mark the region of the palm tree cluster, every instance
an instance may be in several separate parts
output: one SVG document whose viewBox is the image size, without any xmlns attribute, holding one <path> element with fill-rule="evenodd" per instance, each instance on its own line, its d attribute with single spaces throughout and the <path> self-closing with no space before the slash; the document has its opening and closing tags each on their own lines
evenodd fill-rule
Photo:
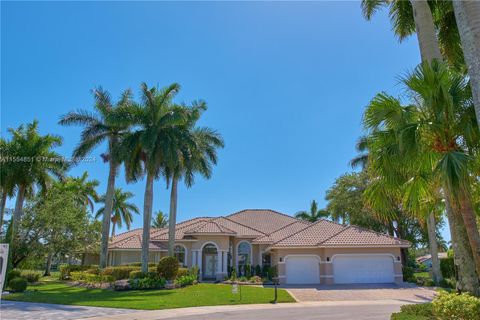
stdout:
<svg viewBox="0 0 480 320">
<path fill-rule="evenodd" d="M 300 211 L 295 214 L 296 218 L 310 222 L 315 222 L 322 219 L 327 219 L 330 215 L 328 211 L 324 209 L 318 209 L 318 203 L 314 200 L 311 201 L 310 210 L 308 211 Z"/>
<path fill-rule="evenodd" d="M 479 165 L 480 83 L 480 30 L 477 25 L 480 18 L 480 1 L 396 0 L 390 1 L 362 0 L 363 15 L 369 20 L 380 7 L 388 7 L 394 33 L 401 39 L 416 33 L 423 62 L 412 73 L 402 79 L 408 102 L 381 92 L 368 104 L 363 121 L 368 136 L 361 138 L 357 147 L 361 154 L 352 161 L 352 165 L 360 165 L 369 173 L 369 185 L 364 193 L 365 203 L 383 218 L 398 221 L 399 214 L 408 214 L 424 222 L 427 226 L 432 256 L 432 266 L 435 282 L 442 280 L 437 256 L 436 221 L 445 211 L 448 218 L 458 274 L 457 289 L 480 294 L 479 278 L 480 272 L 480 235 L 478 231 L 476 209 L 478 198 Z"/>
<path fill-rule="evenodd" d="M 217 162 L 217 149 L 224 146 L 222 137 L 214 130 L 196 124 L 207 107 L 205 101 L 195 101 L 189 105 L 173 102 L 181 87 L 175 83 L 164 88 L 150 87 L 142 82 L 140 100 L 135 102 L 129 90 L 124 91 L 117 103 L 112 103 L 109 93 L 101 88 L 94 90 L 95 102 L 95 114 L 82 110 L 69 113 L 61 117 L 60 124 L 67 125 L 80 125 L 84 126 L 80 142 L 74 152 L 73 157 L 81 157 L 86 155 L 102 142 L 107 142 L 108 146 L 102 157 L 110 166 L 106 195 L 101 199 L 105 205 L 97 215 L 103 215 L 102 240 L 100 256 L 100 267 L 106 267 L 110 222 L 117 226 L 122 220 L 129 226 L 132 213 L 139 211 L 126 201 L 131 195 L 115 191 L 115 180 L 120 165 L 124 164 L 126 181 L 130 183 L 145 179 L 145 185 L 143 215 L 143 230 L 141 262 L 143 272 L 148 270 L 148 254 L 153 204 L 154 180 L 164 178 L 171 190 L 169 220 L 169 255 L 173 255 L 177 206 L 178 183 L 183 180 L 187 187 L 193 185 L 195 175 L 199 174 L 208 180 L 212 174 L 212 168 Z"/>
</svg>

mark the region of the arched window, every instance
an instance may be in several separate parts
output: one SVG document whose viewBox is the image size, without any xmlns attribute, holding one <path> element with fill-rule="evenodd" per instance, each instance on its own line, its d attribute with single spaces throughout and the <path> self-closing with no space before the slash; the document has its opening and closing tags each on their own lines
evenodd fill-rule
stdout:
<svg viewBox="0 0 480 320">
<path fill-rule="evenodd" d="M 243 241 L 238 244 L 237 251 L 237 263 L 238 269 L 240 274 L 243 274 L 242 270 L 244 270 L 244 266 L 248 264 L 251 264 L 251 244 L 245 241 Z"/>
<path fill-rule="evenodd" d="M 186 251 L 184 246 L 180 245 L 176 245 L 174 248 L 174 255 L 178 260 L 180 265 L 182 266 L 186 266 L 186 258 L 185 260 L 186 255 Z"/>
</svg>

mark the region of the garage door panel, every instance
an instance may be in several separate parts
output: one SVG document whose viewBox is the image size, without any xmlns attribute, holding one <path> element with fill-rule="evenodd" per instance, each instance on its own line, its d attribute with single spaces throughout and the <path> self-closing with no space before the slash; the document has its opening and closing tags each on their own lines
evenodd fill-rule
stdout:
<svg viewBox="0 0 480 320">
<path fill-rule="evenodd" d="M 335 257 L 333 263 L 335 283 L 341 284 L 356 283 L 390 283 L 394 282 L 394 265 L 392 257 L 388 255 L 347 255 Z"/>
<path fill-rule="evenodd" d="M 319 264 L 318 258 L 311 256 L 292 256 L 287 258 L 285 263 L 286 273 L 286 284 L 316 284 L 320 283 Z"/>
</svg>

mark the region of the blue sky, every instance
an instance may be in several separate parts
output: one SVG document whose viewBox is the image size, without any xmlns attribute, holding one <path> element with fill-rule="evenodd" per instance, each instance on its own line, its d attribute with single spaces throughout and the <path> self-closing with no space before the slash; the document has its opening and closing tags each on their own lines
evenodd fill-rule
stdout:
<svg viewBox="0 0 480 320">
<path fill-rule="evenodd" d="M 377 92 L 384 90 L 393 93 L 400 93 L 397 77 L 414 67 L 420 60 L 415 37 L 401 43 L 393 36 L 386 12 L 379 13 L 370 23 L 362 18 L 359 2 L 176 2 L 113 3 L 109 2 L 47 2 L 41 3 L 1 2 L 1 131 L 4 136 L 7 129 L 38 118 L 42 133 L 54 133 L 64 136 L 64 145 L 57 150 L 68 157 L 78 141 L 80 128 L 59 126 L 57 122 L 60 115 L 77 108 L 91 109 L 92 103 L 91 89 L 100 85 L 117 97 L 123 89 L 130 88 L 138 94 L 140 82 L 163 86 L 177 81 L 183 87 L 177 101 L 207 100 L 209 107 L 201 123 L 216 129 L 224 136 L 226 147 L 219 153 L 219 163 L 211 180 L 198 179 L 192 189 L 180 188 L 178 218 L 184 220 L 191 217 L 224 215 L 246 208 L 269 208 L 292 214 L 307 207 L 313 198 L 324 204 L 325 192 L 339 175 L 350 170 L 348 162 L 355 154 L 354 145 L 362 130 L 360 122 L 364 107 Z M 101 183 L 99 190 L 105 191 L 107 166 L 100 161 L 101 148 L 92 153 L 98 161 L 79 165 L 71 173 L 77 176 L 86 170 Z M 155 183 L 154 208 L 168 212 L 168 191 L 163 180 Z M 121 174 L 117 180 L 120 187 L 135 193 L 135 203 L 142 209 L 144 182 L 128 185 Z M 141 226 L 141 215 L 134 219 L 134 227 Z"/>
</svg>

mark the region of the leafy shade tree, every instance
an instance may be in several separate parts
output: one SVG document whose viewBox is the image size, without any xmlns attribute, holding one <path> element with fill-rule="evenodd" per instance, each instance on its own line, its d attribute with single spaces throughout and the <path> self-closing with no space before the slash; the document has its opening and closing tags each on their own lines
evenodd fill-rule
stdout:
<svg viewBox="0 0 480 320">
<path fill-rule="evenodd" d="M 79 206 L 85 206 L 89 207 L 92 213 L 94 209 L 94 203 L 99 201 L 99 197 L 96 191 L 96 187 L 98 187 L 99 183 L 97 179 L 88 180 L 88 173 L 84 172 L 80 177 L 69 177 L 65 179 L 61 185 L 56 187 L 61 189 L 65 192 L 70 192 L 75 195 L 75 198 Z"/>
<path fill-rule="evenodd" d="M 1 195 L 0 204 L 0 235 L 2 232 L 2 228 L 4 221 L 5 210 L 7 198 L 12 198 L 15 194 L 15 186 L 13 173 L 12 168 L 12 162 L 8 161 L 6 157 L 11 151 L 9 150 L 12 146 L 11 142 L 4 139 L 0 137 L 0 197 Z"/>
<path fill-rule="evenodd" d="M 444 196 L 456 254 L 457 264 L 461 278 L 459 282 L 461 289 L 466 289 L 475 293 L 479 293 L 478 277 L 474 274 L 480 258 L 479 249 L 480 240 L 471 198 L 471 189 L 472 179 L 477 179 L 472 167 L 478 157 L 479 139 L 478 127 L 475 118 L 469 87 L 464 77 L 453 72 L 437 60 L 431 63 L 424 63 L 417 67 L 414 72 L 402 80 L 414 103 L 404 107 L 399 100 L 384 93 L 377 95 L 365 112 L 364 123 L 372 136 L 369 143 L 370 158 L 374 159 L 369 165 L 376 162 L 385 164 L 376 166 L 383 169 L 384 183 L 377 188 L 379 192 L 394 194 L 396 188 L 388 189 L 392 184 L 406 182 L 406 191 L 402 196 L 404 208 L 412 208 L 423 206 L 419 202 Z M 384 168 L 392 168 L 392 156 L 396 154 L 397 158 L 395 170 L 389 170 Z M 381 141 L 377 154 L 373 156 L 374 145 Z M 403 180 L 398 178 L 397 172 L 401 173 Z M 440 189 L 440 195 L 434 196 L 436 191 Z M 465 242 L 464 233 L 468 236 Z"/>
<path fill-rule="evenodd" d="M 163 228 L 167 227 L 168 223 L 168 219 L 165 215 L 161 210 L 158 210 L 152 219 L 152 227 L 155 228 Z"/>
<path fill-rule="evenodd" d="M 165 155 L 165 173 L 168 181 L 172 182 L 171 188 L 170 203 L 168 249 L 169 256 L 174 256 L 175 235 L 177 208 L 178 183 L 182 178 L 188 188 L 194 184 L 194 177 L 196 172 L 206 179 L 210 178 L 212 174 L 212 166 L 217 163 L 217 149 L 223 147 L 224 143 L 222 137 L 215 131 L 207 127 L 197 127 L 195 126 L 202 113 L 207 109 L 205 102 L 200 102 L 194 102 L 191 107 L 181 106 L 182 112 L 186 115 L 184 124 L 178 126 L 178 130 L 167 136 L 164 142 L 167 147 L 167 151 Z"/>
<path fill-rule="evenodd" d="M 10 244 L 13 252 L 16 250 L 17 238 L 17 228 L 21 220 L 25 196 L 35 185 L 45 190 L 46 185 L 52 182 L 53 177 L 62 178 L 64 173 L 67 168 L 67 164 L 62 159 L 61 155 L 51 150 L 55 147 L 61 145 L 62 141 L 60 137 L 52 135 L 40 135 L 38 131 L 38 121 L 26 125 L 22 125 L 16 129 L 9 129 L 10 134 L 12 135 L 11 146 L 5 156 L 10 162 L 8 166 L 12 177 L 12 181 L 17 189 L 17 193 L 15 207 L 12 219 Z"/>
<path fill-rule="evenodd" d="M 133 214 L 139 214 L 139 210 L 136 205 L 128 201 L 134 196 L 132 192 L 123 192 L 121 188 L 116 188 L 115 191 L 113 203 L 113 207 L 111 219 L 112 227 L 111 236 L 113 237 L 115 234 L 115 227 L 121 228 L 124 222 L 128 230 L 130 230 L 131 224 L 133 220 Z M 101 207 L 97 212 L 95 216 L 96 219 L 103 216 L 106 207 Z M 105 203 L 105 195 L 100 198 L 99 202 Z"/>
<path fill-rule="evenodd" d="M 295 214 L 295 217 L 303 220 L 311 222 L 315 222 L 321 219 L 325 219 L 329 217 L 330 216 L 328 211 L 323 209 L 318 209 L 318 205 L 316 201 L 312 200 L 309 211 L 300 211 Z"/>
<path fill-rule="evenodd" d="M 144 82 L 141 86 L 141 104 L 131 104 L 120 109 L 110 117 L 117 125 L 132 126 L 136 129 L 123 138 L 120 147 L 125 164 L 127 182 L 133 182 L 146 175 L 145 184 L 143 219 L 142 250 L 141 256 L 142 272 L 148 272 L 148 259 L 153 200 L 153 182 L 164 173 L 165 155 L 168 146 L 164 142 L 167 136 L 175 134 L 175 132 L 186 120 L 181 109 L 172 107 L 172 100 L 180 88 L 178 84 L 173 84 L 162 89 L 148 88 Z"/>
<path fill-rule="evenodd" d="M 102 240 L 100 254 L 100 268 L 106 267 L 107 261 L 109 233 L 110 231 L 110 222 L 113 206 L 113 199 L 115 191 L 115 180 L 118 167 L 120 163 L 113 155 L 119 152 L 114 152 L 120 141 L 121 137 L 128 129 L 128 125 L 120 125 L 109 121 L 109 115 L 118 107 L 130 104 L 131 94 L 129 90 L 124 91 L 116 105 L 112 103 L 109 93 L 101 88 L 98 88 L 93 91 L 95 102 L 94 106 L 95 114 L 84 110 L 79 110 L 63 115 L 59 121 L 60 125 L 79 125 L 84 127 L 81 136 L 80 142 L 73 152 L 73 158 L 83 158 L 101 143 L 107 142 L 107 152 L 102 154 L 103 161 L 109 163 L 109 170 L 105 203 L 104 215 L 102 221 Z"/>
</svg>

